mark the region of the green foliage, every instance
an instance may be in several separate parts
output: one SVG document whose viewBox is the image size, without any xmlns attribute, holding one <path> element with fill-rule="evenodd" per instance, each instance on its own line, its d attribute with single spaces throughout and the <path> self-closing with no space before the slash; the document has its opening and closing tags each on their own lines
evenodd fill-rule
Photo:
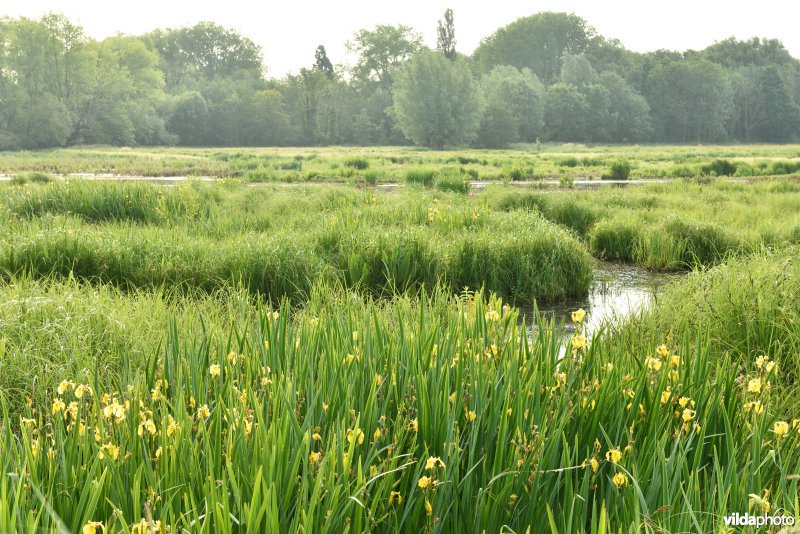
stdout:
<svg viewBox="0 0 800 534">
<path fill-rule="evenodd" d="M 543 134 L 544 122 L 545 90 L 540 81 L 527 68 L 520 71 L 510 66 L 498 66 L 481 78 L 481 87 L 485 103 L 485 108 L 478 133 L 477 144 L 484 147 L 493 148 L 503 147 L 513 142 L 532 142 Z"/>
<path fill-rule="evenodd" d="M 369 166 L 369 162 L 366 158 L 362 157 L 349 157 L 344 160 L 344 166 L 359 170 L 366 170 Z"/>
<path fill-rule="evenodd" d="M 393 94 L 393 110 L 398 125 L 405 135 L 419 145 L 441 150 L 447 145 L 469 142 L 474 139 L 480 122 L 482 107 L 482 100 L 467 63 L 463 60 L 450 61 L 440 53 L 431 51 L 420 51 L 398 71 Z"/>
<path fill-rule="evenodd" d="M 451 168 L 449 169 L 444 169 L 437 174 L 436 181 L 436 189 L 443 191 L 448 191 L 465 194 L 469 193 L 471 185 L 469 176 L 460 169 L 456 168 Z"/>
<path fill-rule="evenodd" d="M 631 170 L 631 163 L 626 159 L 618 159 L 610 163 L 608 174 L 603 176 L 604 179 L 619 180 L 626 180 L 629 178 Z"/>
<path fill-rule="evenodd" d="M 597 32 L 581 18 L 573 14 L 545 12 L 521 18 L 500 29 L 483 41 L 475 52 L 478 63 L 485 73 L 497 65 L 511 65 L 519 69 L 529 68 L 548 86 L 560 75 L 563 57 L 570 54 L 576 55 L 587 51 L 595 38 Z"/>
<path fill-rule="evenodd" d="M 421 185 L 427 187 L 433 185 L 433 180 L 436 175 L 436 169 L 428 168 L 411 168 L 406 170 L 404 175 L 406 183 L 412 185 Z"/>
</svg>

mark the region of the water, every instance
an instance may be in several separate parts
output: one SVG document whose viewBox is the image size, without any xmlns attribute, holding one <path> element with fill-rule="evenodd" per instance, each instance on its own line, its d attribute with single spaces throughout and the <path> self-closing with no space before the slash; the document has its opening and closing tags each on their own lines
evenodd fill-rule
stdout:
<svg viewBox="0 0 800 534">
<path fill-rule="evenodd" d="M 600 262 L 595 272 L 593 283 L 586 298 L 569 300 L 547 305 L 543 305 L 538 308 L 541 315 L 548 320 L 552 319 L 565 338 L 571 337 L 576 328 L 571 319 L 571 312 L 581 308 L 587 312 L 584 320 L 585 332 L 590 335 L 604 323 L 611 324 L 648 307 L 656 301 L 660 292 L 667 284 L 684 275 L 671 273 L 655 273 L 639 267 L 618 263 Z M 523 309 L 523 315 L 532 316 L 532 308 Z"/>
</svg>

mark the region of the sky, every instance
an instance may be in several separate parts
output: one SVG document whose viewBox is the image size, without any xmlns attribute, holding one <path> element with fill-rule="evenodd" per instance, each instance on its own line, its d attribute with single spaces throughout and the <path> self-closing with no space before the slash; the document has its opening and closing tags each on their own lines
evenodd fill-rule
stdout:
<svg viewBox="0 0 800 534">
<path fill-rule="evenodd" d="M 344 0 L 322 1 L 285 0 L 195 0 L 191 1 L 141 0 L 123 2 L 88 0 L 0 0 L 0 16 L 36 18 L 48 12 L 61 13 L 82 25 L 90 36 L 99 39 L 119 33 L 140 34 L 156 28 L 177 27 L 210 21 L 238 30 L 262 47 L 269 76 L 279 77 L 312 64 L 317 44 L 324 44 L 333 64 L 350 64 L 354 58 L 348 55 L 344 44 L 356 30 L 382 24 L 406 24 L 419 31 L 430 46 L 435 46 L 437 22 L 448 7 L 454 10 L 457 48 L 462 53 L 471 53 L 485 36 L 520 17 L 543 11 L 572 12 L 584 18 L 604 36 L 617 38 L 628 48 L 635 51 L 700 49 L 731 36 L 744 39 L 756 36 L 780 39 L 794 57 L 800 58 L 800 36 L 796 22 L 800 17 L 800 5 L 794 0 L 574 0 L 492 0 L 484 3 L 474 0 Z"/>
</svg>

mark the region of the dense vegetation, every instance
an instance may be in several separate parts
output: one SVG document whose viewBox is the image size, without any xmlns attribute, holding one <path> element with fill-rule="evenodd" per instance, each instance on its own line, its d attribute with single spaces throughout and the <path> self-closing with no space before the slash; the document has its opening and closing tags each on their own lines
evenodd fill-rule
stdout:
<svg viewBox="0 0 800 534">
<path fill-rule="evenodd" d="M 476 192 L 442 191 L 415 184 L 386 190 L 328 185 L 293 187 L 232 181 L 162 186 L 138 183 L 62 181 L 31 174 L 0 186 L 0 409 L 0 524 L 19 531 L 150 532 L 329 531 L 524 532 L 532 525 L 553 532 L 637 530 L 644 524 L 667 531 L 723 531 L 723 517 L 732 512 L 797 516 L 800 433 L 797 370 L 800 341 L 800 262 L 798 253 L 800 188 L 790 177 L 735 184 L 721 179 L 670 182 L 633 188 L 522 190 L 507 183 Z M 590 333 L 577 312 L 575 333 L 564 339 L 558 326 L 521 313 L 490 290 L 521 302 L 585 292 L 595 256 L 610 256 L 601 237 L 612 233 L 625 261 L 639 261 L 656 268 L 699 267 L 667 288 L 652 308 Z M 693 252 L 662 265 L 645 262 L 642 232 L 660 231 Z M 349 155 L 349 166 L 361 174 L 377 166 L 375 156 Z M 686 233 L 671 234 L 675 210 Z M 417 165 L 414 181 L 424 184 L 429 173 Z M 631 220 L 632 232 L 616 229 Z"/>
<path fill-rule="evenodd" d="M 308 67 L 281 79 L 267 78 L 261 50 L 249 38 L 211 23 L 156 31 L 140 36 L 117 36 L 96 42 L 63 16 L 51 14 L 38 20 L 0 18 L 0 149 L 57 147 L 77 144 L 242 146 L 307 145 L 398 145 L 412 143 L 433 147 L 471 143 L 481 147 L 501 147 L 515 142 L 576 141 L 599 143 L 757 141 L 780 142 L 796 139 L 800 131 L 800 63 L 775 39 L 725 40 L 700 51 L 635 53 L 625 49 L 617 40 L 604 38 L 578 16 L 561 13 L 541 13 L 519 19 L 486 38 L 470 57 L 456 52 L 456 28 L 451 10 L 440 23 L 436 51 L 428 50 L 417 32 L 406 26 L 381 25 L 357 32 L 347 46 L 357 57 L 355 65 L 335 67 L 321 44 Z"/>
<path fill-rule="evenodd" d="M 645 179 L 698 178 L 703 180 L 715 177 L 743 178 L 796 175 L 800 172 L 800 145 L 696 146 L 598 146 L 541 144 L 505 150 L 455 150 L 433 151 L 411 147 L 317 148 L 145 148 L 79 147 L 38 151 L 0 152 L 0 180 L 10 178 L 19 182 L 53 179 L 55 175 L 76 174 L 91 177 L 108 174 L 126 177 L 163 177 L 233 178 L 251 182 L 334 182 L 366 184 L 416 182 L 435 186 L 442 178 L 479 184 L 486 181 L 509 182 L 542 182 L 534 185 L 544 187 L 557 180 L 567 186 L 574 181 L 602 179 Z"/>
</svg>

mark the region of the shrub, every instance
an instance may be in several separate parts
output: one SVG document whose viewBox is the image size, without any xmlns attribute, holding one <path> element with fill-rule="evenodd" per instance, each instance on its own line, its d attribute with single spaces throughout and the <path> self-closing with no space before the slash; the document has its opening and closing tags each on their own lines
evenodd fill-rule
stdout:
<svg viewBox="0 0 800 534">
<path fill-rule="evenodd" d="M 579 159 L 573 156 L 568 156 L 570 157 L 566 157 L 558 159 L 557 162 L 558 165 L 564 167 L 577 167 L 579 164 Z"/>
<path fill-rule="evenodd" d="M 602 176 L 602 179 L 617 180 L 628 180 L 631 170 L 631 165 L 627 159 L 618 159 L 610 163 L 609 173 Z"/>
<path fill-rule="evenodd" d="M 418 167 L 416 168 L 408 169 L 405 173 L 405 180 L 407 184 L 412 185 L 414 184 L 428 187 L 432 185 L 436 173 L 436 169 Z"/>
<path fill-rule="evenodd" d="M 466 194 L 470 189 L 470 182 L 468 176 L 459 169 L 443 169 L 439 174 L 436 181 L 436 188 L 442 191 L 448 191 Z"/>
<path fill-rule="evenodd" d="M 379 179 L 383 174 L 376 170 L 370 170 L 363 173 L 362 176 L 366 184 L 371 185 L 376 185 Z"/>
<path fill-rule="evenodd" d="M 706 175 L 719 176 L 732 176 L 736 174 L 737 169 L 737 165 L 725 159 L 716 159 L 710 163 L 705 164 L 701 167 L 702 173 Z"/>
<path fill-rule="evenodd" d="M 369 166 L 369 162 L 366 158 L 362 157 L 351 157 L 344 160 L 344 166 L 358 170 L 366 170 Z"/>
</svg>

